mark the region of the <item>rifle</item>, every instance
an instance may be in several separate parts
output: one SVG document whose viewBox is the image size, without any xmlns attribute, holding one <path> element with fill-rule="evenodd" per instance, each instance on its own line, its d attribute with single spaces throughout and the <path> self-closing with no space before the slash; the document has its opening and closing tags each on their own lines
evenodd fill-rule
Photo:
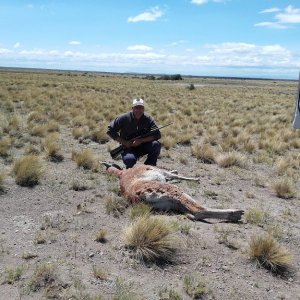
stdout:
<svg viewBox="0 0 300 300">
<path fill-rule="evenodd" d="M 172 124 L 174 123 L 169 123 L 169 124 L 156 128 L 151 129 L 148 133 L 142 134 L 136 136 L 129 140 L 135 139 L 138 139 L 150 136 L 155 134 L 159 130 Z M 117 147 L 113 149 L 110 152 L 110 156 L 111 154 L 112 159 L 116 159 L 125 149 L 125 148 L 122 144 Z"/>
</svg>

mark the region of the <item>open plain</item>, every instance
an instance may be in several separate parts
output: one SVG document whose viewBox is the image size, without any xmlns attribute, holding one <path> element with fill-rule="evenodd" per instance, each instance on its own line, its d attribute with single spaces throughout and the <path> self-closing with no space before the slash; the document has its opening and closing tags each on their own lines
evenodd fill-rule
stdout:
<svg viewBox="0 0 300 300">
<path fill-rule="evenodd" d="M 223 299 L 300 299 L 300 212 L 299 208 L 300 190 L 300 130 L 292 129 L 297 82 L 291 81 L 185 77 L 178 81 L 129 75 L 79 72 L 0 70 L 0 81 L 0 299 Z M 207 222 L 192 222 L 183 215 L 148 211 L 141 217 L 146 208 L 130 205 L 120 196 L 117 180 L 107 175 L 98 161 L 111 161 L 108 150 L 118 145 L 106 137 L 107 124 L 117 115 L 131 109 L 131 100 L 137 97 L 145 98 L 146 109 L 155 119 L 158 125 L 174 124 L 162 130 L 162 150 L 158 166 L 170 170 L 176 169 L 182 175 L 200 177 L 200 182 L 175 182 L 206 207 L 243 209 L 245 213 L 240 223 L 227 223 L 214 220 Z M 142 218 L 155 218 L 169 222 L 172 259 L 163 262 L 140 260 L 126 239 L 130 227 Z M 269 244 L 261 253 L 265 241 Z"/>
</svg>

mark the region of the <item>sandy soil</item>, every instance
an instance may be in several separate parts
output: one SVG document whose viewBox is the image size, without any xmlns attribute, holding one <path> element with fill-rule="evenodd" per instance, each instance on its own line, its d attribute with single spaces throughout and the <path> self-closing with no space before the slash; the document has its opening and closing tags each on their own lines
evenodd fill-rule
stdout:
<svg viewBox="0 0 300 300">
<path fill-rule="evenodd" d="M 249 164 L 247 169 L 234 168 L 223 169 L 215 165 L 202 164 L 190 155 L 190 148 L 181 146 L 171 151 L 169 157 L 164 155 L 164 149 L 158 164 L 161 168 L 176 169 L 182 174 L 202 177 L 199 184 L 183 182 L 176 183 L 206 206 L 220 208 L 240 208 L 246 211 L 256 206 L 267 214 L 266 220 L 259 225 L 247 223 L 244 217 L 241 223 L 237 224 L 226 223 L 214 220 L 209 223 L 191 221 L 180 215 L 169 215 L 170 220 L 177 220 L 188 232 L 177 232 L 180 240 L 176 263 L 161 266 L 142 264 L 134 260 L 124 246 L 123 231 L 130 222 L 129 214 L 130 208 L 117 217 L 107 213 L 105 207 L 106 198 L 119 192 L 117 181 L 109 179 L 102 169 L 98 172 L 80 170 L 71 159 L 72 149 L 91 148 L 101 159 L 110 160 L 107 150 L 107 146 L 95 143 L 80 144 L 67 132 L 62 132 L 64 143 L 64 159 L 60 164 L 44 160 L 45 174 L 40 184 L 32 188 L 17 186 L 13 177 L 9 176 L 5 182 L 6 192 L 1 194 L 0 218 L 1 222 L 0 239 L 1 299 L 42 299 L 48 297 L 67 299 L 93 299 L 97 295 L 101 295 L 103 299 L 191 299 L 184 290 L 183 278 L 187 275 L 195 276 L 205 283 L 205 299 L 300 299 L 299 270 L 300 263 L 299 198 L 287 200 L 276 197 L 269 184 L 274 171 L 271 166 Z M 293 270 L 284 277 L 275 275 L 250 260 L 247 252 L 250 236 L 266 232 L 271 228 L 279 228 L 278 241 L 294 254 Z M 35 290 L 30 287 L 34 270 L 41 265 L 54 266 L 54 276 L 50 278 L 47 286 Z M 9 284 L 6 279 L 10 269 L 15 269 L 21 266 L 23 271 L 19 279 Z M 96 233 L 102 229 L 107 230 L 107 243 L 95 242 Z M 93 274 L 93 266 L 104 269 L 107 275 L 105 279 L 97 279 Z M 82 182 L 89 189 L 82 191 L 74 191 L 71 187 L 75 180 Z M 158 296 L 164 288 L 175 292 L 182 298 Z M 117 298 L 116 293 L 121 289 L 116 283 L 118 278 L 123 280 L 122 291 L 124 298 Z M 254 182 L 258 177 L 267 184 L 261 188 Z M 187 157 L 187 164 L 179 163 L 179 157 Z M 11 166 L 0 163 L 4 170 L 10 170 Z M 44 243 L 36 243 L 41 236 L 45 236 Z M 25 259 L 26 253 L 32 253 L 34 257 Z"/>
</svg>

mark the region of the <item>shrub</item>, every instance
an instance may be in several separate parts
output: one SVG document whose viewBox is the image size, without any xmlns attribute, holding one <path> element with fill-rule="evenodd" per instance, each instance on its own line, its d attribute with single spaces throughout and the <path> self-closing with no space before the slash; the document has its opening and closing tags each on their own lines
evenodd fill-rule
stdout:
<svg viewBox="0 0 300 300">
<path fill-rule="evenodd" d="M 7 139 L 1 139 L 0 142 L 0 155 L 1 157 L 5 157 L 9 156 L 9 150 L 11 146 L 12 143 L 10 138 L 5 138 Z"/>
<path fill-rule="evenodd" d="M 203 297 L 207 292 L 206 283 L 202 280 L 200 280 L 190 275 L 186 275 L 184 278 L 184 289 L 187 294 L 193 299 L 202 299 Z"/>
<path fill-rule="evenodd" d="M 72 154 L 72 158 L 76 163 L 78 167 L 82 167 L 85 169 L 96 169 L 97 165 L 97 162 L 95 157 L 94 156 L 93 152 L 89 149 L 85 149 L 78 153 L 74 152 Z"/>
<path fill-rule="evenodd" d="M 5 278 L 3 283 L 12 284 L 20 279 L 23 273 L 24 269 L 23 265 L 14 269 L 10 268 L 5 270 L 4 276 Z"/>
<path fill-rule="evenodd" d="M 103 280 L 107 279 L 107 274 L 106 270 L 102 269 L 104 268 L 98 267 L 96 267 L 95 264 L 92 268 L 93 270 L 93 274 L 96 279 Z"/>
<path fill-rule="evenodd" d="M 101 143 L 105 143 L 109 141 L 109 138 L 107 134 L 106 135 L 106 130 L 103 128 L 98 130 L 93 131 L 91 135 L 91 139 L 94 141 L 103 144 Z"/>
<path fill-rule="evenodd" d="M 150 261 L 154 262 L 163 261 L 173 261 L 175 253 L 177 248 L 176 243 L 179 241 L 174 237 L 175 227 L 172 223 L 168 222 L 166 217 L 158 216 L 144 216 L 136 219 L 125 231 L 125 242 L 127 247 L 133 250 L 135 257 L 140 260 L 145 261 Z"/>
<path fill-rule="evenodd" d="M 130 218 L 133 220 L 139 217 L 146 216 L 150 215 L 152 210 L 152 208 L 148 205 L 144 203 L 137 203 L 131 208 L 130 213 Z"/>
<path fill-rule="evenodd" d="M 252 259 L 254 259 L 263 267 L 270 270 L 275 273 L 283 273 L 289 270 L 292 260 L 292 256 L 290 252 L 286 249 L 277 243 L 270 235 L 264 236 L 255 235 L 251 237 L 249 248 L 249 254 Z"/>
<path fill-rule="evenodd" d="M 60 151 L 61 151 L 59 143 L 59 135 L 55 133 L 53 133 L 48 136 L 43 143 L 43 147 L 46 151 L 47 158 L 54 162 L 59 162 L 63 160 L 64 158 Z"/>
<path fill-rule="evenodd" d="M 188 88 L 186 89 L 190 90 L 194 90 L 195 88 L 194 84 L 192 83 L 186 87 Z"/>
<path fill-rule="evenodd" d="M 292 198 L 296 195 L 296 191 L 295 184 L 289 179 L 285 177 L 286 178 L 280 179 L 274 182 L 273 187 L 274 191 L 275 189 L 276 195 L 280 198 L 282 198 L 287 199 Z"/>
<path fill-rule="evenodd" d="M 105 202 L 105 206 L 106 212 L 107 214 L 111 214 L 116 217 L 118 217 L 125 212 L 126 208 L 128 205 L 128 203 L 123 200 L 125 199 L 123 199 L 114 195 L 110 195 L 112 196 L 108 196 Z"/>
<path fill-rule="evenodd" d="M 202 162 L 210 164 L 215 162 L 216 154 L 216 153 L 213 147 L 207 144 L 201 145 L 202 144 L 197 144 L 191 147 L 192 156 L 193 155 Z"/>
<path fill-rule="evenodd" d="M 264 211 L 256 207 L 252 207 L 254 208 L 250 208 L 245 214 L 245 218 L 247 222 L 247 223 L 254 224 L 258 225 L 263 223 L 266 219 L 266 215 Z"/>
<path fill-rule="evenodd" d="M 166 136 L 168 135 L 164 136 L 163 136 L 161 140 L 162 145 L 168 150 L 174 146 L 176 145 L 177 141 L 174 137 L 170 136 Z"/>
<path fill-rule="evenodd" d="M 243 168 L 247 167 L 246 166 L 246 158 L 240 154 L 236 152 L 227 152 L 229 153 L 220 154 L 216 159 L 217 163 L 220 167 L 227 168 L 233 166 L 237 166 Z"/>
<path fill-rule="evenodd" d="M 107 237 L 107 230 L 103 229 L 102 229 L 98 231 L 96 235 L 95 241 L 102 243 L 105 243 L 107 240 L 106 235 Z"/>
<path fill-rule="evenodd" d="M 35 292 L 41 289 L 41 288 L 45 288 L 51 286 L 57 280 L 56 267 L 52 264 L 43 264 L 36 266 L 36 267 L 33 274 L 28 284 L 28 289 L 31 291 Z"/>
<path fill-rule="evenodd" d="M 5 180 L 6 175 L 4 173 L 0 173 L 0 194 L 4 192 L 5 192 L 4 180 Z"/>
<path fill-rule="evenodd" d="M 42 165 L 38 157 L 34 155 L 28 155 L 21 158 L 16 161 L 13 168 L 13 172 L 15 176 L 15 180 L 18 185 L 25 186 L 33 186 L 38 184 L 40 180 L 43 173 L 42 166 Z"/>
</svg>

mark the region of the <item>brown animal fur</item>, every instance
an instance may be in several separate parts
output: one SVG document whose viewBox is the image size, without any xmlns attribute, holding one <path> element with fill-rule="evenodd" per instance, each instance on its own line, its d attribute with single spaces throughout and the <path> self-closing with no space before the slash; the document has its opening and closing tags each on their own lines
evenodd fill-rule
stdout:
<svg viewBox="0 0 300 300">
<path fill-rule="evenodd" d="M 190 178 L 181 176 L 152 166 L 142 165 L 135 166 L 129 169 L 120 170 L 106 163 L 108 173 L 119 177 L 121 192 L 125 198 L 132 202 L 144 202 L 152 206 L 153 208 L 166 211 L 174 211 L 187 214 L 192 219 L 199 220 L 209 218 L 226 219 L 232 221 L 239 221 L 244 211 L 231 209 L 223 210 L 209 209 L 204 207 L 198 203 L 192 197 L 185 193 L 178 186 L 165 182 L 168 180 L 174 179 L 199 180 L 198 178 Z"/>
</svg>

